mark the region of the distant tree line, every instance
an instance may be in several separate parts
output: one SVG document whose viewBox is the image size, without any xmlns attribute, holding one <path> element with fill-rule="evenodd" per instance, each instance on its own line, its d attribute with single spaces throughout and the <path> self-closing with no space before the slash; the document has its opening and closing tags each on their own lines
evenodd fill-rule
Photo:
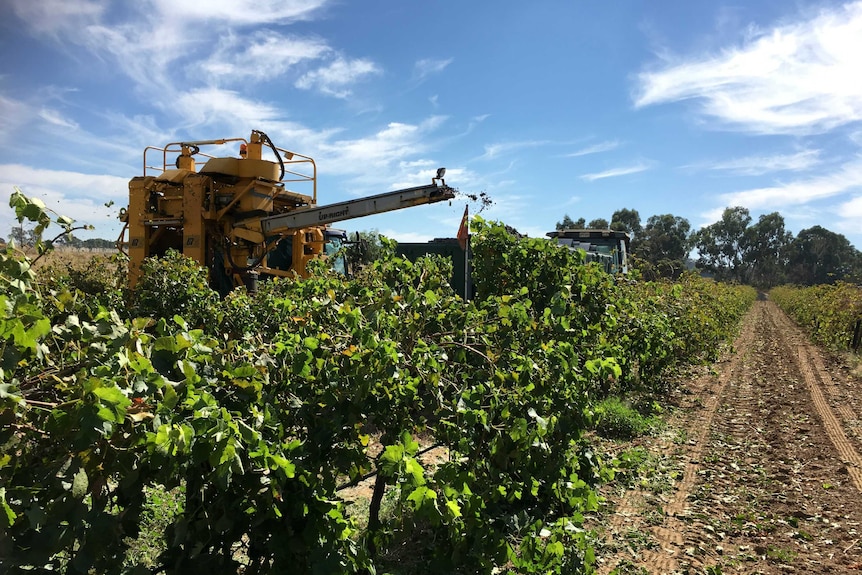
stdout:
<svg viewBox="0 0 862 575">
<path fill-rule="evenodd" d="M 556 225 L 556 229 L 610 229 L 627 232 L 631 238 L 630 252 L 637 266 L 646 274 L 652 276 L 675 277 L 693 265 L 720 280 L 737 282 L 765 288 L 783 284 L 813 285 L 843 281 L 862 283 L 862 253 L 853 246 L 846 237 L 818 225 L 800 231 L 796 236 L 786 230 L 783 216 L 777 212 L 761 215 L 755 223 L 746 207 L 726 207 L 719 221 L 693 232 L 688 219 L 670 214 L 652 215 L 643 225 L 637 209 L 621 209 L 614 212 L 609 220 L 598 218 L 588 222 L 582 217 L 574 221 L 567 213 Z M 99 238 L 82 239 L 69 235 L 63 237 L 56 245 L 82 249 L 115 249 L 116 242 Z M 378 231 L 360 232 L 365 259 L 374 261 L 381 247 Z M 33 231 L 16 225 L 7 237 L 20 247 L 32 246 L 35 240 Z M 695 251 L 697 258 L 690 257 Z"/>
<path fill-rule="evenodd" d="M 784 219 L 779 212 L 762 215 L 754 223 L 748 209 L 743 207 L 727 207 L 718 222 L 692 232 L 688 219 L 671 214 L 653 215 L 643 226 L 637 210 L 621 209 L 613 213 L 610 222 L 600 218 L 586 223 L 584 217 L 574 221 L 568 214 L 556 225 L 558 230 L 567 228 L 610 229 L 628 232 L 632 238 L 630 251 L 641 269 L 652 275 L 675 277 L 693 263 L 699 269 L 723 281 L 733 281 L 765 288 L 788 283 L 803 285 L 811 285 L 843 281 L 862 282 L 862 252 L 854 248 L 846 237 L 819 226 L 803 229 L 795 236 L 785 229 Z M 693 251 L 698 255 L 694 260 L 689 257 Z"/>
<path fill-rule="evenodd" d="M 83 240 L 70 234 L 59 239 L 53 244 L 58 247 L 67 247 L 81 249 L 116 249 L 116 242 L 109 240 L 98 238 L 94 238 Z M 8 241 L 13 242 L 20 247 L 30 247 L 34 246 L 37 239 L 33 230 L 20 226 L 14 226 L 8 236 Z"/>
</svg>

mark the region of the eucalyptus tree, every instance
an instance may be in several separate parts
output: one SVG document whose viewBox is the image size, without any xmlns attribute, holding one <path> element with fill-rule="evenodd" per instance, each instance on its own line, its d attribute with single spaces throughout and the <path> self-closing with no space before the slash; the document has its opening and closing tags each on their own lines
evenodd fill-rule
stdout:
<svg viewBox="0 0 862 575">
<path fill-rule="evenodd" d="M 852 246 L 845 236 L 830 231 L 820 226 L 815 226 L 801 231 L 789 246 L 787 264 L 789 282 L 808 285 L 831 283 L 841 280 L 859 281 L 862 277 L 862 254 Z"/>
<path fill-rule="evenodd" d="M 744 251 L 746 244 L 745 233 L 752 219 L 747 208 L 737 206 L 725 208 L 720 220 L 695 232 L 693 239 L 694 246 L 699 253 L 698 266 L 715 274 L 718 279 L 744 281 Z"/>
<path fill-rule="evenodd" d="M 581 229 L 586 227 L 586 223 L 585 218 L 582 217 L 577 220 L 573 220 L 567 213 L 561 221 L 556 223 L 556 230 L 573 229 Z"/>
<path fill-rule="evenodd" d="M 676 276 L 685 269 L 687 257 L 690 247 L 690 222 L 686 219 L 672 214 L 652 215 L 644 227 L 637 243 L 635 253 L 644 260 L 656 267 L 660 274 L 666 276 Z"/>
<path fill-rule="evenodd" d="M 758 222 L 746 228 L 743 238 L 743 270 L 745 283 L 767 288 L 784 283 L 786 276 L 786 271 L 788 260 L 788 248 L 793 240 L 793 235 L 785 229 L 784 219 L 777 211 L 759 216 Z"/>
<path fill-rule="evenodd" d="M 634 209 L 623 208 L 614 212 L 611 218 L 610 228 L 616 231 L 623 231 L 628 233 L 634 241 L 642 231 L 641 218 L 639 212 Z"/>
</svg>

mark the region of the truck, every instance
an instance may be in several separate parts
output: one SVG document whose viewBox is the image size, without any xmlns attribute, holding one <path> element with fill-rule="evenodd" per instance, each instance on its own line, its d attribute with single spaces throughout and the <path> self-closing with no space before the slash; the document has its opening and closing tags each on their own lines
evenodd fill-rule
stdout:
<svg viewBox="0 0 862 575">
<path fill-rule="evenodd" d="M 399 242 L 396 246 L 396 255 L 412 261 L 431 254 L 439 255 L 450 259 L 452 263 L 452 277 L 448 279 L 453 290 L 464 299 L 473 299 L 475 292 L 471 279 L 469 271 L 472 253 L 464 249 L 457 238 L 436 238 L 430 242 L 410 243 L 403 243 Z"/>
<path fill-rule="evenodd" d="M 625 232 L 606 229 L 565 229 L 546 233 L 548 238 L 573 250 L 584 250 L 586 262 L 598 262 L 608 274 L 628 273 L 628 259 L 630 236 Z M 396 254 L 413 261 L 420 257 L 432 254 L 450 258 L 453 266 L 450 284 L 455 292 L 465 299 L 473 299 L 475 295 L 475 287 L 470 276 L 472 253 L 468 247 L 466 251 L 457 238 L 437 238 L 427 243 L 397 243 Z"/>
<path fill-rule="evenodd" d="M 254 290 L 261 275 L 293 277 L 308 277 L 307 263 L 312 259 L 335 255 L 347 238 L 346 232 L 330 227 L 333 223 L 385 212 L 450 200 L 455 197 L 455 190 L 444 183 L 445 168 L 440 168 L 428 184 L 326 205 L 318 205 L 317 166 L 313 158 L 276 146 L 264 132 L 252 129 L 250 137 L 178 142 L 146 147 L 143 153 L 143 173 L 129 181 L 129 203 L 119 216 L 124 225 L 117 242 L 118 248 L 129 256 L 129 287 L 134 288 L 141 276 L 145 258 L 164 255 L 170 248 L 179 251 L 208 269 L 211 286 L 223 294 L 238 286 Z M 225 157 L 212 155 L 212 147 L 238 146 L 238 156 Z"/>
<path fill-rule="evenodd" d="M 579 249 L 586 252 L 586 262 L 597 262 L 609 273 L 628 273 L 628 257 L 630 242 L 630 237 L 626 232 L 607 229 L 563 229 L 547 233 L 546 236 L 561 244 L 574 250 Z"/>
</svg>

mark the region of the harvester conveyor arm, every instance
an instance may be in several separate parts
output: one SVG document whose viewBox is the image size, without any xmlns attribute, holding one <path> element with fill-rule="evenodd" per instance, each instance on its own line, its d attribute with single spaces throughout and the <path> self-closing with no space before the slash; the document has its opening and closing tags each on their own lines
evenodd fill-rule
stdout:
<svg viewBox="0 0 862 575">
<path fill-rule="evenodd" d="M 448 200 L 454 198 L 455 190 L 447 185 L 435 183 L 428 185 L 414 187 L 323 206 L 317 206 L 263 218 L 260 221 L 263 233 L 267 235 L 282 233 L 287 230 L 306 228 L 312 226 L 337 222 L 390 211 Z"/>
</svg>

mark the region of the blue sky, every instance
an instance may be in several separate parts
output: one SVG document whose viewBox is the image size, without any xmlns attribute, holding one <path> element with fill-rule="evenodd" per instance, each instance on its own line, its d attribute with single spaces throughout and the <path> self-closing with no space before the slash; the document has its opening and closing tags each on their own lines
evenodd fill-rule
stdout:
<svg viewBox="0 0 862 575">
<path fill-rule="evenodd" d="M 81 237 L 117 237 L 117 209 L 127 203 L 128 179 L 140 175 L 143 147 L 183 140 L 247 137 L 252 129 L 265 131 L 278 146 L 315 157 L 319 171 L 319 204 L 330 203 L 427 182 L 438 166 L 447 167 L 446 182 L 466 193 L 486 192 L 495 203 L 482 214 L 537 237 L 550 230 L 564 216 L 608 219 L 617 208 L 637 209 L 643 219 L 666 212 L 689 219 L 695 228 L 714 222 L 726 206 L 745 206 L 754 216 L 779 210 L 793 234 L 816 224 L 845 235 L 859 249 L 862 241 L 862 2 L 794 1 L 697 2 L 641 1 L 432 2 L 295 0 L 136 0 L 0 0 L 0 200 L 6 205 L 13 186 L 45 200 L 50 208 L 97 228 Z M 343 223 L 350 231 L 375 229 L 402 242 L 455 236 L 465 201 L 449 205 L 431 205 Z M 7 236 L 12 223 L 11 210 L 1 208 L 0 235 Z"/>
</svg>

